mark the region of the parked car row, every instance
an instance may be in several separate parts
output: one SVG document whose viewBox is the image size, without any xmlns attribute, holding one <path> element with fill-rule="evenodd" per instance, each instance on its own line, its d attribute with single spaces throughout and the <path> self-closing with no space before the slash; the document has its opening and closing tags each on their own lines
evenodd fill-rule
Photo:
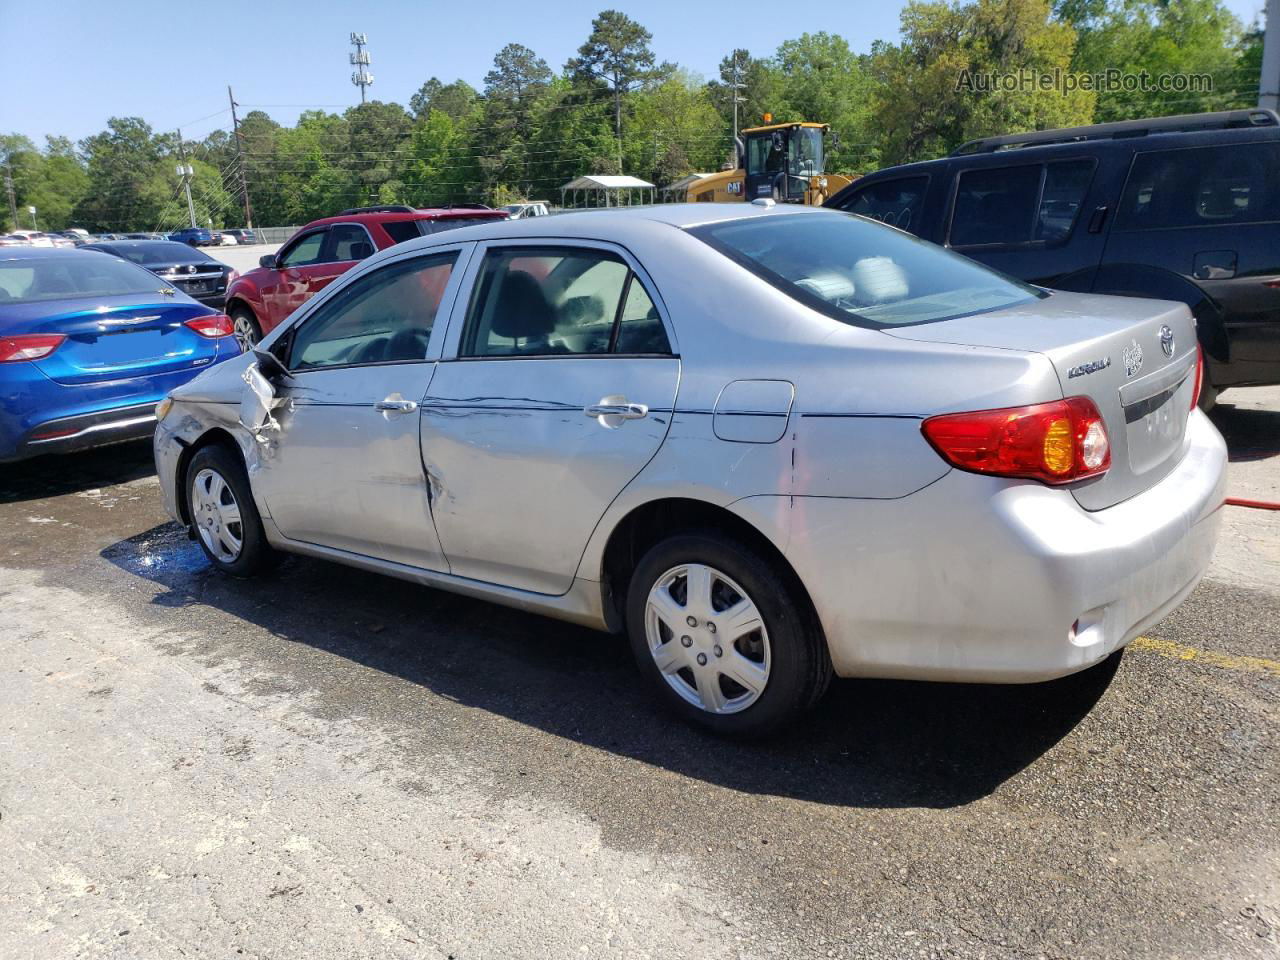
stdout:
<svg viewBox="0 0 1280 960">
<path fill-rule="evenodd" d="M 193 227 L 169 233 L 150 232 L 104 233 L 93 235 L 82 229 L 75 228 L 55 233 L 21 230 L 5 235 L 0 235 L 0 247 L 25 246 L 48 247 L 63 247 L 82 246 L 88 243 L 128 240 L 172 240 L 194 246 L 253 244 L 258 242 L 253 231 L 239 228 L 216 231 L 205 228 Z"/>
</svg>

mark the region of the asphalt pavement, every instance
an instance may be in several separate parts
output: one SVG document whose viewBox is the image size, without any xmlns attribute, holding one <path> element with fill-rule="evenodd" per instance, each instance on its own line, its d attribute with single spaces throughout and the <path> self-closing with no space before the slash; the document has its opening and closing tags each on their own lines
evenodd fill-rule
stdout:
<svg viewBox="0 0 1280 960">
<path fill-rule="evenodd" d="M 0 710 L 0 957 L 553 958 L 1252 958 L 1280 956 L 1280 530 L 1275 513 L 1231 507 L 1211 574 L 1176 613 L 1108 665 L 1055 683 L 1009 687 L 839 680 L 815 714 L 789 733 L 762 744 L 725 743 L 675 722 L 643 690 L 622 639 L 314 560 L 291 558 L 269 579 L 240 583 L 212 573 L 194 543 L 163 517 L 147 445 L 136 445 L 0 468 L 0 644 L 6 660 Z M 1232 494 L 1255 497 L 1280 486 L 1280 391 L 1229 391 L 1214 417 L 1233 447 Z"/>
</svg>

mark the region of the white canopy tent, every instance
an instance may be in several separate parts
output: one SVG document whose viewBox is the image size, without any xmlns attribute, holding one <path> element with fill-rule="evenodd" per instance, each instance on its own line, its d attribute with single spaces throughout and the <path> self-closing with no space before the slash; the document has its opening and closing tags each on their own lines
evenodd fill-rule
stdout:
<svg viewBox="0 0 1280 960">
<path fill-rule="evenodd" d="M 654 202 L 656 186 L 633 176 L 617 175 L 590 175 L 577 178 L 561 187 L 562 207 L 609 207 Z M 646 199 L 645 190 L 649 193 Z"/>
<path fill-rule="evenodd" d="M 710 173 L 690 173 L 684 177 L 665 186 L 660 189 L 664 202 L 684 201 L 689 187 L 701 180 L 714 175 Z"/>
</svg>

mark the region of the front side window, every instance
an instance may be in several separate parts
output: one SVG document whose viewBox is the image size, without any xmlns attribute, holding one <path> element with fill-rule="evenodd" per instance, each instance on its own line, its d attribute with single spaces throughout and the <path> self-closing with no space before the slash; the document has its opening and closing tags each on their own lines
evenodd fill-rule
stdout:
<svg viewBox="0 0 1280 960">
<path fill-rule="evenodd" d="M 1117 230 L 1145 230 L 1280 220 L 1280 143 L 1268 142 L 1140 153 L 1136 156 L 1121 201 Z"/>
<path fill-rule="evenodd" d="M 666 336 L 653 303 L 626 263 L 614 253 L 594 249 L 525 247 L 493 250 L 487 254 L 478 278 L 460 354 L 472 357 L 505 356 L 592 355 L 616 353 L 670 353 Z"/>
<path fill-rule="evenodd" d="M 281 258 L 281 267 L 295 267 L 309 265 L 321 262 L 321 255 L 326 231 L 320 230 L 307 235 L 295 243 Z"/>
<path fill-rule="evenodd" d="M 846 211 L 917 233 L 929 180 L 926 175 L 878 182 L 863 188 L 841 206 Z"/>
<path fill-rule="evenodd" d="M 350 224 L 339 224 L 329 228 L 329 249 L 324 258 L 326 262 L 344 262 L 362 260 L 375 252 L 367 231 L 361 226 Z"/>
<path fill-rule="evenodd" d="M 1051 163 L 971 170 L 961 173 L 958 181 L 948 243 L 954 247 L 1027 244 L 1033 242 L 1060 243 L 1068 238 L 1092 178 L 1095 162 L 1089 158 Z"/>
<path fill-rule="evenodd" d="M 424 360 L 434 320 L 457 257 L 456 251 L 399 262 L 362 276 L 307 318 L 296 332 L 290 351 L 290 369 L 298 371 L 329 367 Z"/>
<path fill-rule="evenodd" d="M 690 228 L 690 233 L 802 303 L 845 323 L 876 328 L 938 321 L 1014 306 L 1046 295 L 1035 288 L 1003 276 L 971 260 L 914 237 L 859 218 L 831 213 L 746 217 Z"/>
</svg>

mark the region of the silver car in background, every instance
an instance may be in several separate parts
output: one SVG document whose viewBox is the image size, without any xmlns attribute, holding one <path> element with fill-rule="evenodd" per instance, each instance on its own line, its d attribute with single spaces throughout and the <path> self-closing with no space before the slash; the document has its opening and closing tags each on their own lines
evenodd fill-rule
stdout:
<svg viewBox="0 0 1280 960">
<path fill-rule="evenodd" d="M 169 513 L 193 533 L 214 565 L 235 576 L 256 575 L 278 550 L 325 558 L 629 636 L 642 671 L 672 707 L 722 733 L 758 734 L 773 729 L 817 701 L 832 675 L 999 682 L 1044 681 L 1099 663 L 1176 607 L 1196 585 L 1211 557 L 1224 496 L 1225 443 L 1195 404 L 1201 367 L 1192 317 L 1183 304 L 1051 292 L 1019 283 L 890 227 L 836 212 L 764 203 L 606 210 L 475 226 L 403 243 L 371 257 L 307 303 L 249 354 L 176 389 L 160 408 L 154 450 Z"/>
</svg>

